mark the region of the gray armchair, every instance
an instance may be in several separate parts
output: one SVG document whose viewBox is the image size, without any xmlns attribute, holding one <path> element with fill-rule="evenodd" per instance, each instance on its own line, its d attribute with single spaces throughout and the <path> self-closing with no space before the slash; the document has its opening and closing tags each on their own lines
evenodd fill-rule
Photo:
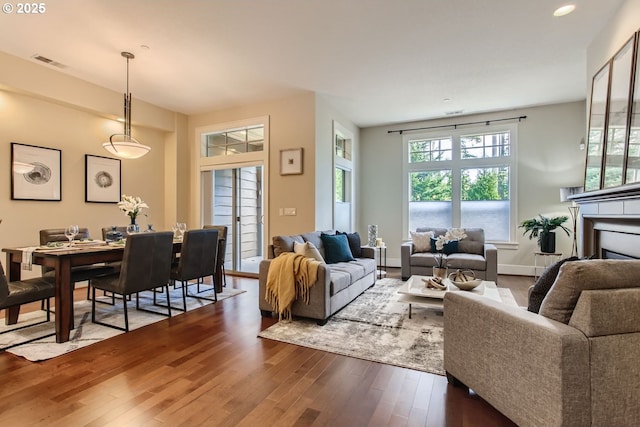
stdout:
<svg viewBox="0 0 640 427">
<path fill-rule="evenodd" d="M 573 261 L 563 264 L 551 289 L 544 299 L 539 314 L 464 292 L 449 292 L 444 299 L 444 367 L 451 383 L 468 387 L 518 425 L 531 426 L 637 426 L 640 420 L 640 369 L 638 363 L 640 356 L 640 318 L 637 314 L 640 303 L 640 261 L 602 260 Z"/>
<path fill-rule="evenodd" d="M 454 269 L 472 270 L 478 278 L 497 283 L 497 249 L 494 244 L 485 243 L 484 230 L 480 228 L 465 228 L 466 238 L 458 241 L 458 252 L 447 255 L 443 255 L 450 270 Z M 413 241 L 402 243 L 401 250 L 401 275 L 403 280 L 407 280 L 411 275 L 419 275 L 428 276 L 432 275 L 432 268 L 436 265 L 435 254 L 430 252 L 416 252 Z M 415 231 L 422 232 L 433 231 L 435 236 L 444 235 L 448 229 L 441 228 L 421 227 Z"/>
</svg>

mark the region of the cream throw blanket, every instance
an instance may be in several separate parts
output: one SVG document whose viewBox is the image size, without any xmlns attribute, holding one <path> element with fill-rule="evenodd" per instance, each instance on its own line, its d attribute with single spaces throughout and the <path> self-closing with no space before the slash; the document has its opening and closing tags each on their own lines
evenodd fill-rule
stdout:
<svg viewBox="0 0 640 427">
<path fill-rule="evenodd" d="M 305 303 L 309 304 L 309 295 L 310 289 L 317 280 L 317 273 L 320 262 L 311 258 L 307 258 L 302 255 L 291 252 L 285 252 L 272 260 L 268 271 L 266 287 L 265 300 L 272 305 L 274 309 L 279 315 L 279 319 L 291 320 L 291 306 L 297 298 L 302 298 Z"/>
</svg>

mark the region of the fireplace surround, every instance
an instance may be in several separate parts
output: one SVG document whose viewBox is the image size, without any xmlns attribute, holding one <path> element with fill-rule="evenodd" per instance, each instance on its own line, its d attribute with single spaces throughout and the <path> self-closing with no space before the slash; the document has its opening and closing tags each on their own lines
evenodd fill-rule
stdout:
<svg viewBox="0 0 640 427">
<path fill-rule="evenodd" d="M 580 206 L 581 234 L 581 256 L 592 256 L 596 258 L 640 258 L 640 185 L 634 184 L 610 189 L 595 191 L 575 195 L 569 198 Z"/>
</svg>

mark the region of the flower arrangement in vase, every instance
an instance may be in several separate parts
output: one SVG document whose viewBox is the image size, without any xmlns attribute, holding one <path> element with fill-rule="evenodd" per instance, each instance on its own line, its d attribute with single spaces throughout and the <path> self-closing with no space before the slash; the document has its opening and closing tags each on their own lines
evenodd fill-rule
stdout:
<svg viewBox="0 0 640 427">
<path fill-rule="evenodd" d="M 137 225 L 136 221 L 137 217 L 141 212 L 145 208 L 149 208 L 147 204 L 139 197 L 133 196 L 128 196 L 123 194 L 120 202 L 118 202 L 118 206 L 120 210 L 130 217 L 131 225 Z"/>
<path fill-rule="evenodd" d="M 453 228 L 448 230 L 444 235 L 437 236 L 435 239 L 435 248 L 437 252 L 434 256 L 436 264 L 433 269 L 433 273 L 434 277 L 439 277 L 443 279 L 447 277 L 447 265 L 446 260 L 444 257 L 444 251 L 445 245 L 451 242 L 461 240 L 467 237 L 463 229 L 459 228 Z"/>
</svg>

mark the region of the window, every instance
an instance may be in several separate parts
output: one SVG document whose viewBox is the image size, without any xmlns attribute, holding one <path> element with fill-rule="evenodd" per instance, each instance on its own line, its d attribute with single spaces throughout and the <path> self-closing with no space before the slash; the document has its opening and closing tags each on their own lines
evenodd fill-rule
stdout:
<svg viewBox="0 0 640 427">
<path fill-rule="evenodd" d="M 333 187 L 334 198 L 333 203 L 333 228 L 344 231 L 351 231 L 354 226 L 354 205 L 353 201 L 354 183 L 352 177 L 354 168 L 353 155 L 353 134 L 347 129 L 334 120 L 333 125 L 333 144 L 334 148 L 333 165 L 334 172 Z"/>
<path fill-rule="evenodd" d="M 470 228 L 477 227 L 485 229 L 485 239 L 493 241 L 510 241 L 514 229 L 514 203 L 512 182 L 515 160 L 513 153 L 516 125 L 507 127 L 493 128 L 487 132 L 487 127 L 477 131 L 442 131 L 438 134 L 424 135 L 404 135 L 404 141 L 406 150 L 405 165 L 407 188 L 407 204 L 405 221 L 407 232 L 422 226 L 428 226 L 446 228 L 455 227 Z"/>
<path fill-rule="evenodd" d="M 248 127 L 207 134 L 203 136 L 201 147 L 201 157 L 207 157 L 226 156 L 259 151 L 263 151 L 264 141 L 264 125 L 259 126 Z"/>
</svg>

